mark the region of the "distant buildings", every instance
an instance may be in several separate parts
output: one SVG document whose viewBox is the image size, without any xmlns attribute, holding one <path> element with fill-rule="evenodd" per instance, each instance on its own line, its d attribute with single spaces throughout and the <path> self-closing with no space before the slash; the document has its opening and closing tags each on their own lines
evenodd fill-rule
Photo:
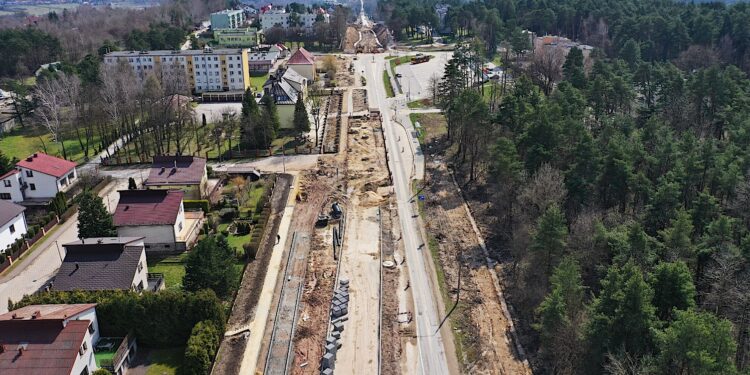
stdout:
<svg viewBox="0 0 750 375">
<path fill-rule="evenodd" d="M 255 28 L 239 28 L 235 29 L 218 29 L 213 31 L 215 42 L 222 48 L 249 48 L 257 46 L 261 43 L 262 31 Z"/>
<path fill-rule="evenodd" d="M 23 202 L 27 204 L 46 204 L 59 192 L 66 192 L 77 180 L 76 163 L 38 152 L 16 163 L 16 168 L 0 177 L 0 200 L 9 200 L 16 203 Z"/>
<path fill-rule="evenodd" d="M 569 51 L 574 47 L 575 47 L 581 50 L 585 59 L 589 57 L 594 48 L 594 47 L 573 41 L 565 37 L 549 35 L 539 37 L 533 37 L 533 45 L 534 51 L 550 48 L 560 48 L 566 56 Z"/>
<path fill-rule="evenodd" d="M 62 291 L 85 290 L 132 290 L 138 292 L 146 290 L 154 292 L 164 288 L 163 277 L 149 276 L 148 272 L 144 241 L 144 237 L 110 237 L 106 238 L 89 238 L 62 245 L 67 252 L 52 285 L 52 289 Z"/>
<path fill-rule="evenodd" d="M 243 10 L 224 10 L 219 12 L 211 13 L 210 17 L 211 27 L 212 30 L 223 29 L 234 29 L 239 28 L 244 26 L 245 19 L 245 15 Z"/>
<path fill-rule="evenodd" d="M 188 50 L 174 51 L 168 50 L 146 51 L 119 51 L 106 54 L 104 58 L 104 64 L 113 65 L 124 62 L 130 65 L 138 77 L 142 79 L 152 73 L 169 74 L 176 69 L 181 76 L 183 71 L 192 92 L 197 94 L 216 93 L 231 91 L 243 91 L 250 86 L 250 80 L 248 66 L 248 49 L 213 49 L 208 47 L 201 50 Z"/>
<path fill-rule="evenodd" d="M 284 8 L 280 9 L 269 7 L 263 7 L 259 16 L 262 29 L 267 30 L 274 27 L 280 27 L 284 29 L 292 27 L 298 27 L 306 30 L 310 32 L 316 22 L 321 22 L 328 23 L 330 20 L 330 16 L 323 8 L 316 8 L 305 13 L 287 12 Z"/>
<path fill-rule="evenodd" d="M 9 247 L 20 238 L 22 238 L 27 232 L 27 226 L 24 213 L 25 207 L 13 203 L 9 201 L 0 200 L 0 253 L 4 253 L 8 247 Z"/>
</svg>

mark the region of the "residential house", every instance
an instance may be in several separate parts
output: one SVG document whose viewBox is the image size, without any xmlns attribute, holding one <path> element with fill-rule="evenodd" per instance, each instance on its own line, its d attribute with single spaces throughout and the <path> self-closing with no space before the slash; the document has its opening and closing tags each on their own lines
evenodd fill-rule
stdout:
<svg viewBox="0 0 750 375">
<path fill-rule="evenodd" d="M 292 67 L 285 70 L 281 70 L 270 76 L 263 87 L 264 91 L 264 95 L 267 95 L 274 100 L 279 117 L 281 128 L 290 129 L 294 127 L 293 121 L 295 104 L 300 96 L 304 98 L 307 93 L 308 80 L 297 72 Z"/>
<path fill-rule="evenodd" d="M 48 304 L 46 305 L 30 305 L 0 315 L 0 374 L 7 375 L 69 375 L 90 374 L 100 368 L 104 368 L 115 374 L 121 375 L 126 374 L 131 362 L 135 358 L 136 345 L 135 340 L 129 337 L 121 338 L 101 337 L 96 310 L 96 304 Z M 112 358 L 108 363 L 96 358 L 95 351 Z"/>
<path fill-rule="evenodd" d="M 315 57 L 310 52 L 303 48 L 299 48 L 289 59 L 286 64 L 287 67 L 292 68 L 298 73 L 304 77 L 310 82 L 314 81 L 316 76 L 315 61 Z"/>
<path fill-rule="evenodd" d="M 223 11 L 212 13 L 210 14 L 211 30 L 223 29 L 235 29 L 239 28 L 243 26 L 245 21 L 245 15 L 243 10 L 221 10 Z"/>
<path fill-rule="evenodd" d="M 208 181 L 206 165 L 206 159 L 204 158 L 189 156 L 154 156 L 149 175 L 144 184 L 147 189 L 179 189 L 183 191 L 186 199 L 204 199 L 207 195 Z"/>
<path fill-rule="evenodd" d="M 31 305 L 0 315 L 0 375 L 18 375 L 39 374 L 52 375 L 89 374 L 98 369 L 94 355 L 94 344 L 99 340 L 99 328 L 95 310 L 95 304 L 62 304 L 58 305 Z"/>
<path fill-rule="evenodd" d="M 120 198 L 113 217 L 119 236 L 124 237 L 144 237 L 145 249 L 148 254 L 161 252 L 166 253 L 176 252 L 185 250 L 192 236 L 197 235 L 195 228 L 197 224 L 193 221 L 187 222 L 184 211 L 183 200 L 184 193 L 179 190 L 125 190 L 120 192 Z"/>
<path fill-rule="evenodd" d="M 7 173 L 0 177 L 0 200 L 10 200 L 17 203 L 19 202 L 45 204 L 49 202 L 59 192 L 66 192 L 77 180 L 76 163 L 42 153 L 34 153 L 34 154 L 16 163 L 16 170 Z"/>
<path fill-rule="evenodd" d="M 25 207 L 13 203 L 9 201 L 0 200 L 0 253 L 4 253 L 9 246 L 10 246 L 25 235 L 27 231 L 27 226 L 24 213 Z"/>
<path fill-rule="evenodd" d="M 52 289 L 61 291 L 84 290 L 132 290 L 138 292 L 145 290 L 154 292 L 164 288 L 163 277 L 148 274 L 144 237 L 107 237 L 105 238 L 88 238 L 62 245 L 65 250 L 65 257 L 52 284 Z"/>
</svg>

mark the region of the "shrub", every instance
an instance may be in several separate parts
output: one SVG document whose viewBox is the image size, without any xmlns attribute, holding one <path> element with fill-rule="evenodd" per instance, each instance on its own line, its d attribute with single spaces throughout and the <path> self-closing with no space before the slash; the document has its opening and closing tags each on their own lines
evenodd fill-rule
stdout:
<svg viewBox="0 0 750 375">
<path fill-rule="evenodd" d="M 112 375 L 112 373 L 106 369 L 100 368 L 93 372 L 92 375 Z"/>
<path fill-rule="evenodd" d="M 257 245 L 252 241 L 247 243 L 243 244 L 243 248 L 245 252 L 245 254 L 248 260 L 255 260 L 257 255 Z"/>
<path fill-rule="evenodd" d="M 238 221 L 237 223 L 236 221 L 237 235 L 246 235 L 250 233 L 250 231 L 251 227 L 249 222 L 245 221 Z"/>
<path fill-rule="evenodd" d="M 218 349 L 220 337 L 220 332 L 212 321 L 200 321 L 193 328 L 185 350 L 183 369 L 183 374 L 194 375 L 208 375 L 211 369 L 213 360 Z"/>
<path fill-rule="evenodd" d="M 0 253 L 0 264 L 6 263 L 5 262 L 7 257 L 5 253 Z"/>
<path fill-rule="evenodd" d="M 219 211 L 219 215 L 222 220 L 225 221 L 229 221 L 233 219 L 237 216 L 237 210 L 234 208 L 224 208 Z"/>
<path fill-rule="evenodd" d="M 204 213 L 208 213 L 210 211 L 209 208 L 209 201 L 207 200 L 184 200 L 183 202 L 185 210 L 192 211 L 202 210 Z"/>
</svg>

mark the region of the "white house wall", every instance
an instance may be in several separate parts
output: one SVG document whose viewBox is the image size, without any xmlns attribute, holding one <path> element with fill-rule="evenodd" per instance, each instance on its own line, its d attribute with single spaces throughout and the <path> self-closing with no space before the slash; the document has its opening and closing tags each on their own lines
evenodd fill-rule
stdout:
<svg viewBox="0 0 750 375">
<path fill-rule="evenodd" d="M 21 191 L 20 173 L 16 173 L 6 177 L 0 183 L 0 193 L 7 193 L 11 195 L 11 201 L 15 203 L 22 202 L 23 200 L 23 195 Z M 6 188 L 5 181 L 9 181 L 11 186 Z"/>
<path fill-rule="evenodd" d="M 4 225 L 0 226 L 0 252 L 4 252 L 5 249 L 19 238 L 23 237 L 23 235 L 27 233 L 27 228 L 24 214 L 22 213 Z M 10 232 L 10 226 L 13 225 L 16 231 L 12 234 Z"/>
<path fill-rule="evenodd" d="M 32 171 L 33 174 L 30 178 L 27 174 L 29 169 L 21 167 L 21 178 L 27 185 L 25 192 L 25 198 L 30 199 L 37 198 L 42 199 L 53 198 L 57 193 L 59 184 L 57 178 L 37 171 Z M 31 184 L 35 184 L 35 190 L 31 190 Z"/>
</svg>

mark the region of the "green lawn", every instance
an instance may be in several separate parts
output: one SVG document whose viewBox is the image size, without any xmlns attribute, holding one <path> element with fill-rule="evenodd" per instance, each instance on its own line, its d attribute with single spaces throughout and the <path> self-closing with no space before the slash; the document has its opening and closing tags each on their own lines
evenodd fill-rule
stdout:
<svg viewBox="0 0 750 375">
<path fill-rule="evenodd" d="M 395 73 L 395 67 L 402 64 L 411 62 L 412 55 L 407 55 L 405 56 L 400 56 L 390 59 L 390 65 L 393 72 Z"/>
<path fill-rule="evenodd" d="M 447 133 L 447 123 L 444 116 L 440 113 L 411 113 L 409 116 L 412 124 L 420 123 L 420 128 L 418 131 L 418 137 L 420 144 L 424 145 L 426 140 L 428 142 Z"/>
<path fill-rule="evenodd" d="M 181 254 L 156 260 L 154 263 L 149 262 L 148 267 L 148 271 L 151 273 L 163 273 L 164 275 L 166 287 L 168 289 L 175 289 L 177 290 L 182 289 L 182 280 L 185 274 L 185 263 L 188 253 L 186 252 Z"/>
<path fill-rule="evenodd" d="M 115 352 L 117 348 L 112 349 L 114 350 L 97 352 L 93 355 L 95 355 L 95 361 L 97 365 L 97 366 L 102 367 L 103 363 L 107 363 L 111 364 L 115 354 Z"/>
<path fill-rule="evenodd" d="M 383 81 L 386 91 L 387 97 L 393 97 L 395 96 L 393 87 L 392 87 L 390 79 L 388 74 L 384 69 L 383 74 Z"/>
<path fill-rule="evenodd" d="M 408 108 L 413 109 L 420 109 L 429 107 L 433 106 L 430 99 L 420 99 L 422 100 L 418 100 L 412 101 L 407 103 Z"/>
<path fill-rule="evenodd" d="M 255 76 L 251 75 L 250 78 L 250 84 L 252 88 L 253 92 L 257 92 L 262 91 L 262 87 L 265 82 L 268 78 L 270 73 L 266 73 L 266 74 L 259 76 Z"/>
<path fill-rule="evenodd" d="M 184 358 L 184 347 L 177 347 L 179 348 L 159 349 L 154 349 L 149 352 L 149 365 L 146 370 L 146 375 L 172 375 L 176 374 L 178 369 Z"/>
<path fill-rule="evenodd" d="M 22 159 L 36 152 L 44 152 L 45 145 L 48 154 L 56 156 L 62 157 L 62 149 L 59 143 L 52 141 L 52 136 L 41 127 L 36 127 L 28 125 L 26 127 L 17 129 L 0 138 L 0 148 L 7 157 Z M 84 162 L 84 156 L 83 151 L 74 133 L 66 136 L 64 142 L 67 153 L 68 159 L 78 162 Z M 89 158 L 95 154 L 94 145 L 98 146 L 99 141 L 99 137 L 95 136 L 89 148 Z"/>
</svg>

